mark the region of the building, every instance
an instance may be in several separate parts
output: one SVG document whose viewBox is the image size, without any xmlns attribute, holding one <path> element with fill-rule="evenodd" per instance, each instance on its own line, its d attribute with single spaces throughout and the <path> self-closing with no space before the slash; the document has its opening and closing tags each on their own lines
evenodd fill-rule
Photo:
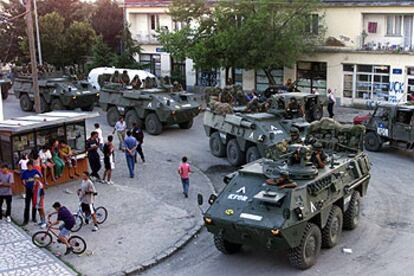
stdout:
<svg viewBox="0 0 414 276">
<path fill-rule="evenodd" d="M 395 101 L 406 100 L 407 96 L 414 95 L 414 37 L 413 33 L 414 1 L 360 0 L 324 0 L 320 10 L 314 17 L 313 32 L 318 32 L 318 22 L 322 17 L 326 28 L 326 42 L 315 55 L 302 57 L 293 68 L 277 68 L 271 73 L 278 84 L 286 83 L 287 79 L 297 80 L 298 88 L 302 91 L 309 91 L 316 87 L 320 93 L 325 93 L 328 88 L 332 89 L 342 105 L 365 105 L 380 101 Z M 159 76 L 172 75 L 186 84 L 188 90 L 199 86 L 224 85 L 224 74 L 222 70 L 208 71 L 195 71 L 191 60 L 179 61 L 173 60 L 168 53 L 164 53 L 155 36 L 156 28 L 180 29 L 181 24 L 172 20 L 167 11 L 170 1 L 162 0 L 125 0 L 127 20 L 134 38 L 142 45 L 143 53 L 140 57 L 141 62 L 148 63 L 151 71 Z M 232 74 L 235 82 L 242 85 L 244 90 L 264 90 L 269 84 L 263 72 L 235 69 Z"/>
</svg>

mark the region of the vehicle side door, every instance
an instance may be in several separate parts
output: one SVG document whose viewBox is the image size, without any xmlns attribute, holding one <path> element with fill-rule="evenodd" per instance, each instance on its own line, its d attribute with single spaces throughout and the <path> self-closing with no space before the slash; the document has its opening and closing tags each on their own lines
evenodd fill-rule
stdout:
<svg viewBox="0 0 414 276">
<path fill-rule="evenodd" d="M 390 118 L 392 115 L 392 111 L 388 107 L 384 107 L 380 106 L 381 107 L 377 107 L 372 116 L 368 124 L 368 128 L 371 129 L 375 130 L 375 131 L 379 136 L 389 138 L 391 137 L 392 124 Z"/>
<path fill-rule="evenodd" d="M 414 110 L 410 109 L 398 108 L 396 114 L 395 122 L 394 124 L 393 139 L 396 140 L 405 142 L 409 142 L 411 137 L 413 126 L 411 125 L 413 116 Z"/>
</svg>

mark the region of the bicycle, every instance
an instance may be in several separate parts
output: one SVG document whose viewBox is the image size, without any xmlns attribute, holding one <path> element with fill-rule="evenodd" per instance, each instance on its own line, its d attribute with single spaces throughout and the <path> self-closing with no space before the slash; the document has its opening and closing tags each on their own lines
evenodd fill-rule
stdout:
<svg viewBox="0 0 414 276">
<path fill-rule="evenodd" d="M 49 225 L 47 229 L 48 230 L 45 230 L 39 231 L 34 234 L 33 233 L 32 240 L 33 244 L 34 244 L 40 248 L 45 248 L 51 244 L 52 244 L 53 240 L 53 236 L 57 238 L 59 233 L 59 228 Z M 77 255 L 84 253 L 87 248 L 87 245 L 84 239 L 79 236 L 75 235 L 72 235 L 68 240 L 69 243 L 72 247 L 72 252 Z"/>
<path fill-rule="evenodd" d="M 75 219 L 75 225 L 72 227 L 71 232 L 78 232 L 86 222 L 92 220 L 91 215 L 88 216 L 87 217 L 83 211 L 80 202 L 79 206 L 78 211 L 75 213 L 73 215 Z M 106 208 L 102 206 L 99 207 L 95 208 L 94 207 L 98 226 L 99 224 L 103 224 L 106 220 L 108 216 L 108 212 Z"/>
</svg>

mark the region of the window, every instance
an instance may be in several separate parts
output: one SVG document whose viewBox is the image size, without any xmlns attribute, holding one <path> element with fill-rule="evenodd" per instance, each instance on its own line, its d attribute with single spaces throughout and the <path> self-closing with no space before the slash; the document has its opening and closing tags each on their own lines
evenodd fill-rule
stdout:
<svg viewBox="0 0 414 276">
<path fill-rule="evenodd" d="M 236 69 L 238 68 L 234 69 L 234 83 L 235 85 L 239 85 L 242 86 L 243 84 L 243 70 L 241 69 Z"/>
<path fill-rule="evenodd" d="M 186 28 L 184 27 L 188 24 L 185 22 L 174 21 L 173 23 L 174 29 L 174 31 L 178 31 L 184 28 Z"/>
<path fill-rule="evenodd" d="M 344 79 L 343 96 L 347 98 L 352 98 L 353 94 L 354 86 L 354 73 L 355 65 L 345 64 L 343 66 L 344 75 Z"/>
<path fill-rule="evenodd" d="M 220 85 L 220 71 L 215 69 L 207 70 L 203 69 L 205 70 L 197 70 L 196 80 L 196 84 L 199 86 L 208 87 L 215 87 Z"/>
<path fill-rule="evenodd" d="M 263 70 L 257 70 L 256 73 L 256 91 L 263 91 L 267 89 L 269 85 L 269 81 L 268 78 Z M 279 69 L 273 69 L 271 72 L 272 77 L 276 85 L 283 85 L 283 68 Z"/>
<path fill-rule="evenodd" d="M 391 16 L 387 16 L 387 35 L 392 36 L 399 36 L 401 35 L 402 17 L 401 15 L 389 15 Z"/>
<path fill-rule="evenodd" d="M 319 15 L 317 14 L 312 14 L 311 16 L 310 14 L 309 22 L 308 20 L 307 25 L 305 31 L 312 34 L 318 35 L 319 31 Z"/>
<path fill-rule="evenodd" d="M 161 58 L 159 54 L 140 54 L 140 63 L 141 63 L 145 66 L 144 70 L 153 74 L 160 78 L 161 74 Z"/>
<path fill-rule="evenodd" d="M 325 95 L 326 93 L 327 68 L 327 63 L 321 62 L 297 62 L 297 87 L 301 92 L 305 92 L 310 93 L 312 89 L 316 89 L 320 94 Z"/>
<path fill-rule="evenodd" d="M 160 24 L 159 19 L 159 15 L 153 14 L 154 15 L 149 15 L 150 19 L 150 29 L 155 31 L 155 30 L 159 29 Z"/>
</svg>

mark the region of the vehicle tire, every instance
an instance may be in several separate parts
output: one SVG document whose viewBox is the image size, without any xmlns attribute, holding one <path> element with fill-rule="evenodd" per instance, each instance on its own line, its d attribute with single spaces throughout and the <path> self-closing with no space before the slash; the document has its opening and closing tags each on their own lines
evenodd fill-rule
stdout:
<svg viewBox="0 0 414 276">
<path fill-rule="evenodd" d="M 29 96 L 26 94 L 22 94 L 20 97 L 19 102 L 20 100 L 20 106 L 22 110 L 26 112 L 30 112 L 33 111 L 34 104 L 31 100 Z"/>
<path fill-rule="evenodd" d="M 337 245 L 341 237 L 342 230 L 343 224 L 343 216 L 342 211 L 338 206 L 334 205 L 333 205 L 330 212 L 327 223 L 326 224 L 322 231 L 322 247 L 325 248 L 332 248 Z"/>
<path fill-rule="evenodd" d="M 81 107 L 81 110 L 87 112 L 93 111 L 94 107 L 94 104 L 91 105 L 83 107 Z"/>
<path fill-rule="evenodd" d="M 132 129 L 133 127 L 133 123 L 136 123 L 138 127 L 142 128 L 142 121 L 138 116 L 137 112 L 134 110 L 130 110 L 126 113 L 125 120 L 126 124 L 129 129 Z"/>
<path fill-rule="evenodd" d="M 371 131 L 371 132 L 366 133 L 365 138 L 365 148 L 369 151 L 377 152 L 377 151 L 381 150 L 382 144 L 381 138 L 375 133 Z"/>
<path fill-rule="evenodd" d="M 72 247 L 72 252 L 77 255 L 84 253 L 87 248 L 87 247 L 86 243 L 84 239 L 78 236 L 74 235 L 75 236 L 70 237 L 68 241 L 69 243 Z"/>
<path fill-rule="evenodd" d="M 217 249 L 218 250 L 224 254 L 228 255 L 238 253 L 241 249 L 242 245 L 240 244 L 233 243 L 226 240 L 224 238 L 222 233 L 220 233 L 215 235 L 214 236 L 214 244 Z"/>
<path fill-rule="evenodd" d="M 62 102 L 58 98 L 54 98 L 53 100 L 52 98 L 51 105 L 51 110 L 63 110 L 65 109 Z"/>
<path fill-rule="evenodd" d="M 180 123 L 178 124 L 181 129 L 191 129 L 191 128 L 193 125 L 193 119 L 190 120 L 186 122 L 182 123 Z"/>
<path fill-rule="evenodd" d="M 219 132 L 213 132 L 215 133 L 211 134 L 209 141 L 210 150 L 213 155 L 217 157 L 224 157 L 226 154 L 226 145 L 222 143 Z"/>
<path fill-rule="evenodd" d="M 36 232 L 32 237 L 32 241 L 36 246 L 40 248 L 44 248 L 48 246 L 52 243 L 53 239 L 52 235 L 46 231 L 38 231 L 40 232 Z"/>
<path fill-rule="evenodd" d="M 250 146 L 246 152 L 246 163 L 249 163 L 257 160 L 261 158 L 261 155 L 257 147 L 255 146 Z"/>
<path fill-rule="evenodd" d="M 307 223 L 306 227 L 299 246 L 289 249 L 289 261 L 291 265 L 299 269 L 305 270 L 313 266 L 316 262 L 320 252 L 322 240 L 321 233 L 319 227 L 312 223 Z"/>
<path fill-rule="evenodd" d="M 118 110 L 115 106 L 112 106 L 108 109 L 107 114 L 107 120 L 108 124 L 112 127 L 114 127 L 116 123 L 119 119 L 121 115 L 120 114 Z"/>
<path fill-rule="evenodd" d="M 50 111 L 50 106 L 46 101 L 44 97 L 40 97 L 40 112 L 43 113 Z"/>
<path fill-rule="evenodd" d="M 108 216 L 108 212 L 106 208 L 101 206 L 97 208 L 96 208 L 95 212 L 96 214 L 97 222 L 98 224 L 102 224 L 106 221 Z"/>
<path fill-rule="evenodd" d="M 82 227 L 84 223 L 84 221 L 82 217 L 77 214 L 74 214 L 75 223 L 71 230 L 71 232 L 78 232 Z"/>
<path fill-rule="evenodd" d="M 348 208 L 344 213 L 344 217 L 343 228 L 347 230 L 352 230 L 356 228 L 359 223 L 360 211 L 361 198 L 359 193 L 358 191 L 354 191 L 351 197 L 351 199 Z"/>
<path fill-rule="evenodd" d="M 158 135 L 162 133 L 162 125 L 158 117 L 155 113 L 151 113 L 147 115 L 145 119 L 145 128 L 149 134 L 154 135 Z"/>
<path fill-rule="evenodd" d="M 227 144 L 226 155 L 227 153 L 227 158 L 230 164 L 234 166 L 239 166 L 244 163 L 245 159 L 245 155 L 241 150 L 236 139 L 231 139 Z"/>
</svg>

